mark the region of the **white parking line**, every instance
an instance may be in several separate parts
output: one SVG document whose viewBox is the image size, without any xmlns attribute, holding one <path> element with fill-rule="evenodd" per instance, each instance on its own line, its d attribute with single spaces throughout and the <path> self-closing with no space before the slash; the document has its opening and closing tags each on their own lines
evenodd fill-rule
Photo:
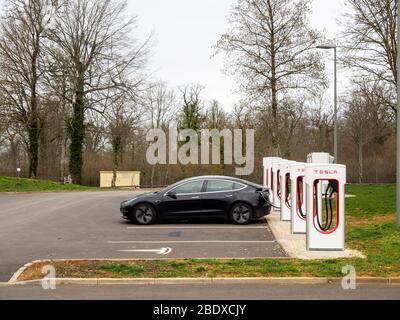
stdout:
<svg viewBox="0 0 400 320">
<path fill-rule="evenodd" d="M 276 243 L 276 241 L 275 240 L 269 241 L 221 241 L 218 240 L 214 241 L 107 241 L 108 244 L 157 244 L 166 243 L 170 244 L 171 243 L 175 244 L 184 243 Z"/>
<path fill-rule="evenodd" d="M 161 227 L 127 227 L 127 229 L 137 229 L 141 230 L 152 229 L 238 229 L 236 230 L 245 229 L 268 229 L 268 227 L 267 226 L 247 227 L 236 227 L 228 226 L 230 227 L 206 226 L 163 226 Z"/>
</svg>

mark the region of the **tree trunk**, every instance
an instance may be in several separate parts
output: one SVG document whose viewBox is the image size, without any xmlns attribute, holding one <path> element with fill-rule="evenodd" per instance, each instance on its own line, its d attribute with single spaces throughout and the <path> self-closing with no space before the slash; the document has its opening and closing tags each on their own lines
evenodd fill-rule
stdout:
<svg viewBox="0 0 400 320">
<path fill-rule="evenodd" d="M 122 141 L 121 137 L 117 134 L 117 135 L 113 137 L 112 141 L 113 151 L 113 177 L 111 185 L 112 188 L 116 188 L 117 173 L 119 166 L 119 158 L 121 153 L 122 155 Z"/>
<path fill-rule="evenodd" d="M 274 155 L 280 155 L 278 133 L 278 120 L 277 113 L 278 105 L 277 100 L 276 83 L 273 81 L 271 81 L 272 87 L 271 91 L 272 99 L 272 105 L 271 103 L 273 121 L 272 122 L 272 131 L 271 129 L 272 137 L 272 142 Z"/>
<path fill-rule="evenodd" d="M 358 168 L 359 182 L 360 184 L 363 183 L 363 145 L 362 140 L 361 138 L 358 144 Z"/>
<path fill-rule="evenodd" d="M 165 179 L 164 184 L 167 185 L 168 185 L 169 173 L 169 165 L 166 166 L 165 175 Z"/>
<path fill-rule="evenodd" d="M 59 176 L 60 182 L 63 182 L 66 175 L 65 169 L 66 159 L 66 139 L 64 133 L 64 131 L 62 134 L 60 148 L 60 152 L 59 171 Z"/>
<path fill-rule="evenodd" d="M 113 176 L 111 184 L 111 188 L 116 188 L 117 173 L 118 167 L 118 160 L 117 160 L 115 155 L 114 154 L 113 165 Z"/>
<path fill-rule="evenodd" d="M 273 149 L 274 155 L 280 155 L 280 150 L 278 134 L 278 106 L 277 91 L 276 66 L 275 40 L 275 32 L 274 27 L 275 29 L 273 18 L 273 13 L 271 8 L 271 4 L 269 4 L 270 15 L 271 19 L 271 27 L 270 25 L 271 31 L 270 41 L 271 47 L 271 78 L 270 82 L 271 88 L 271 104 L 273 121 L 271 133 L 272 133 L 272 139 Z"/>
<path fill-rule="evenodd" d="M 31 178 L 37 178 L 38 159 L 39 149 L 39 125 L 37 119 L 31 119 L 28 125 L 28 138 L 29 144 L 28 148 L 29 166 L 29 170 L 28 177 Z"/>
<path fill-rule="evenodd" d="M 67 145 L 68 141 L 67 134 L 65 126 L 61 126 L 60 137 L 60 148 L 59 171 L 59 176 L 60 182 L 65 182 L 64 178 L 66 177 L 67 151 Z M 61 83 L 62 91 L 62 95 L 61 112 L 62 112 L 64 116 L 63 121 L 67 118 L 67 106 L 66 91 L 67 93 L 66 85 L 67 87 L 66 81 L 67 83 L 66 77 L 64 72 L 63 71 L 62 84 Z"/>
<path fill-rule="evenodd" d="M 85 127 L 84 123 L 85 119 L 85 107 L 84 86 L 83 81 L 79 81 L 77 89 L 75 93 L 75 100 L 73 104 L 73 114 L 71 126 L 70 160 L 70 170 L 72 177 L 74 183 L 78 184 L 82 183 L 83 150 L 84 139 L 85 135 Z"/>
<path fill-rule="evenodd" d="M 155 167 L 155 165 L 153 165 L 151 171 L 151 180 L 150 185 L 151 183 L 151 188 L 153 188 L 154 184 Z"/>
<path fill-rule="evenodd" d="M 32 54 L 32 71 L 30 88 L 31 92 L 30 101 L 30 114 L 28 118 L 28 130 L 29 146 L 28 150 L 29 156 L 29 178 L 37 178 L 37 173 L 39 153 L 39 125 L 37 105 L 37 60 L 39 43 L 36 43 L 36 47 Z"/>
<path fill-rule="evenodd" d="M 17 173 L 17 168 L 19 167 L 18 158 L 18 146 L 16 142 L 14 137 L 13 136 L 10 140 L 10 145 L 12 161 L 13 174 Z"/>
</svg>

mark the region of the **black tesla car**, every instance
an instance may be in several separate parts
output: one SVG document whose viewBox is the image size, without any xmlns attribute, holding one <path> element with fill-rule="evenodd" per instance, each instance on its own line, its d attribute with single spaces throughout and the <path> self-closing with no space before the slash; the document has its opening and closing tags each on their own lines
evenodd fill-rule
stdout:
<svg viewBox="0 0 400 320">
<path fill-rule="evenodd" d="M 120 210 L 124 218 L 141 225 L 148 225 L 164 219 L 181 219 L 202 218 L 206 219 L 219 218 L 229 219 L 232 223 L 239 224 L 248 224 L 253 220 L 268 215 L 271 211 L 271 205 L 269 199 L 269 191 L 261 186 L 247 181 L 235 178 L 219 176 L 205 176 L 186 179 L 176 183 L 158 192 L 142 194 L 121 203 Z"/>
</svg>

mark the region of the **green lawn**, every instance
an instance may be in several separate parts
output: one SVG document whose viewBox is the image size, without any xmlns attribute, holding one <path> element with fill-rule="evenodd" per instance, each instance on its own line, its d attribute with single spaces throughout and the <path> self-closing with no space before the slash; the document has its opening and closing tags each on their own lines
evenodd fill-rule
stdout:
<svg viewBox="0 0 400 320">
<path fill-rule="evenodd" d="M 0 192 L 45 192 L 68 191 L 77 191 L 94 190 L 97 188 L 75 185 L 66 185 L 59 183 L 51 181 L 20 178 L 4 177 L 0 176 Z"/>
<path fill-rule="evenodd" d="M 367 259 L 356 258 L 332 260 L 316 260 L 312 261 L 293 259 L 270 259 L 220 260 L 214 259 L 202 260 L 198 259 L 130 261 L 125 263 L 104 261 L 54 262 L 59 277 L 130 277 L 134 278 L 141 277 L 270 277 L 297 276 L 342 277 L 342 268 L 347 265 L 351 265 L 355 267 L 358 276 L 400 276 L 400 230 L 395 221 L 395 185 L 349 185 L 346 192 L 357 197 L 346 199 L 346 217 L 347 221 L 346 240 L 347 246 L 361 251 L 366 255 Z M 41 278 L 41 264 L 34 267 L 22 276 L 22 280 Z"/>
<path fill-rule="evenodd" d="M 378 216 L 394 214 L 396 209 L 395 207 L 396 203 L 396 189 L 394 183 L 389 185 L 348 185 L 346 189 L 346 193 L 356 195 L 356 198 L 350 198 L 346 199 L 346 213 L 352 217 L 357 218 L 364 218 L 371 219 Z"/>
</svg>

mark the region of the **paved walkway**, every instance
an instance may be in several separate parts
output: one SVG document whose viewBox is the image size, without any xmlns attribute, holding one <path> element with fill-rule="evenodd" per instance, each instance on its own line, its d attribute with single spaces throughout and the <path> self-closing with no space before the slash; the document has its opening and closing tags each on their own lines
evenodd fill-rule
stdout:
<svg viewBox="0 0 400 320">
<path fill-rule="evenodd" d="M 278 211 L 274 211 L 267 217 L 267 221 L 270 228 L 276 239 L 290 257 L 302 259 L 325 259 L 346 258 L 357 257 L 366 258 L 360 251 L 348 249 L 344 251 L 307 251 L 306 240 L 306 234 L 292 234 L 290 228 L 291 227 L 290 222 L 280 220 L 280 215 Z"/>
</svg>

